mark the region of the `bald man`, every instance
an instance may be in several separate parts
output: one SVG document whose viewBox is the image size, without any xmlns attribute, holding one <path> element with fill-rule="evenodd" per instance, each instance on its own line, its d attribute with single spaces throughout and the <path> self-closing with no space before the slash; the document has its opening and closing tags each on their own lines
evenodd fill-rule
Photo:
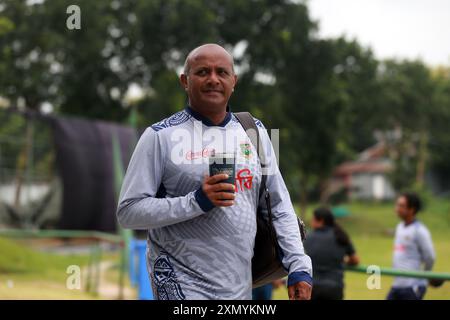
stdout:
<svg viewBox="0 0 450 320">
<path fill-rule="evenodd" d="M 162 300 L 203 299 L 252 299 L 252 270 L 251 265 L 256 232 L 256 213 L 259 205 L 264 209 L 265 202 L 260 199 L 259 189 L 263 170 L 256 150 L 237 118 L 230 110 L 228 103 L 237 83 L 232 56 L 221 46 L 214 44 L 205 44 L 191 51 L 186 59 L 184 71 L 180 78 L 180 82 L 188 97 L 188 104 L 185 109 L 147 128 L 138 142 L 127 169 L 121 191 L 117 213 L 119 223 L 125 228 L 148 230 L 148 265 L 154 297 Z M 271 194 L 273 221 L 282 255 L 282 264 L 288 272 L 288 291 L 291 299 L 309 299 L 311 294 L 312 274 L 311 260 L 304 252 L 295 213 L 286 187 L 277 165 L 275 154 L 268 135 L 262 123 L 254 119 L 260 134 L 266 155 L 268 172 L 266 184 Z M 235 183 L 225 183 L 229 177 L 226 173 L 209 176 L 209 158 L 219 154 L 234 155 Z"/>
</svg>

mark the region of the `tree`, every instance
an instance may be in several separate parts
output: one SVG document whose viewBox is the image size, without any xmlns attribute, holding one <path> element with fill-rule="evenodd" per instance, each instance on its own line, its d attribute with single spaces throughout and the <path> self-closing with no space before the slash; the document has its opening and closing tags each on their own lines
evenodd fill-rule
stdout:
<svg viewBox="0 0 450 320">
<path fill-rule="evenodd" d="M 369 48 L 362 47 L 357 41 L 344 38 L 322 39 L 317 38 L 318 23 L 311 19 L 306 3 L 287 0 L 261 0 L 251 1 L 229 0 L 131 0 L 125 1 L 81 0 L 76 3 L 81 9 L 81 30 L 66 29 L 66 10 L 72 1 L 45 1 L 31 5 L 11 0 L 0 0 L 0 59 L 0 95 L 9 99 L 12 105 L 22 105 L 38 111 L 45 102 L 50 102 L 57 113 L 124 122 L 128 117 L 132 106 L 138 114 L 138 124 L 145 127 L 182 108 L 187 100 L 179 85 L 178 76 L 188 52 L 198 45 L 208 42 L 219 43 L 231 51 L 241 49 L 235 60 L 240 80 L 231 101 L 233 111 L 249 110 L 269 128 L 280 128 L 280 164 L 294 199 L 301 199 L 304 209 L 309 196 L 321 194 L 335 165 L 352 157 L 375 142 L 374 131 L 401 128 L 406 144 L 393 147 L 402 149 L 412 142 L 418 153 L 410 159 L 397 157 L 398 169 L 395 185 L 401 187 L 413 183 L 423 184 L 425 173 L 429 164 L 440 168 L 444 158 L 431 155 L 430 145 L 444 139 L 444 124 L 434 127 L 431 121 L 445 119 L 447 115 L 442 106 L 447 104 L 447 82 L 441 79 L 436 83 L 431 79 L 428 68 L 419 61 L 377 61 Z M 129 86 L 138 83 L 144 92 L 142 100 L 130 103 L 125 100 Z"/>
<path fill-rule="evenodd" d="M 432 124 L 429 128 L 428 150 L 429 158 L 429 170 L 433 173 L 439 185 L 436 191 L 439 192 L 443 190 L 450 190 L 450 140 L 448 124 L 450 123 L 450 68 L 441 68 L 436 70 L 432 75 L 435 91 L 433 104 L 434 108 L 430 113 L 430 118 L 429 123 Z"/>
<path fill-rule="evenodd" d="M 393 144 L 391 154 L 396 165 L 391 177 L 395 188 L 401 190 L 415 185 L 419 188 L 423 188 L 428 155 L 428 139 L 431 128 L 430 116 L 435 111 L 434 96 L 434 86 L 429 69 L 421 61 L 402 61 L 388 60 L 383 63 L 380 75 L 380 79 L 385 106 L 390 111 L 382 113 L 387 127 L 396 128 L 400 131 L 401 135 Z"/>
</svg>

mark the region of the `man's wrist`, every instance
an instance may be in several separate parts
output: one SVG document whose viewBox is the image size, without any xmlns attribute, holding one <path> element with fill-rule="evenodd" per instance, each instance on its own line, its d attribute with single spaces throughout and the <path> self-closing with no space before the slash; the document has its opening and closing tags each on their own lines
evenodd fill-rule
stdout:
<svg viewBox="0 0 450 320">
<path fill-rule="evenodd" d="M 313 280 L 311 276 L 306 272 L 302 271 L 296 271 L 298 272 L 293 272 L 289 274 L 288 278 L 288 282 L 287 285 L 290 286 L 296 284 L 294 283 L 302 282 L 306 282 L 310 285 L 312 286 L 313 282 Z"/>
<path fill-rule="evenodd" d="M 201 209 L 205 212 L 209 211 L 215 207 L 215 206 L 206 195 L 203 191 L 202 187 L 201 187 L 197 190 L 196 190 L 194 195 Z"/>
</svg>

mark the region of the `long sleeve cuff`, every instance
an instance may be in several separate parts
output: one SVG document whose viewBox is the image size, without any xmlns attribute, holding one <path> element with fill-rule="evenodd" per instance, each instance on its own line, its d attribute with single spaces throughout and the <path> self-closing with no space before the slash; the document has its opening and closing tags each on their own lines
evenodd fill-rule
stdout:
<svg viewBox="0 0 450 320">
<path fill-rule="evenodd" d="M 203 191 L 201 187 L 195 192 L 195 198 L 197 201 L 201 209 L 205 212 L 209 211 L 215 207 L 215 206 L 209 199 Z"/>
<path fill-rule="evenodd" d="M 294 272 L 288 275 L 288 286 L 290 286 L 296 283 L 304 281 L 305 282 L 312 286 L 313 280 L 312 282 L 312 277 L 306 272 L 303 271 L 299 272 Z"/>
</svg>

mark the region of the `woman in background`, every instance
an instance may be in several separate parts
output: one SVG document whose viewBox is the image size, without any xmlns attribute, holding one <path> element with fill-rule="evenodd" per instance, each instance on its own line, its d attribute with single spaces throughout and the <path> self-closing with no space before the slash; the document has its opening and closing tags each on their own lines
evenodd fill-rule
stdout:
<svg viewBox="0 0 450 320">
<path fill-rule="evenodd" d="M 313 279 L 312 300 L 343 300 L 344 283 L 343 279 L 344 275 L 344 264 L 355 265 L 359 264 L 359 259 L 356 253 L 353 245 L 347 233 L 337 224 L 331 211 L 327 208 L 322 207 L 315 210 L 311 224 L 313 231 L 307 235 L 304 243 L 305 251 L 312 259 L 313 271 L 314 274 Z"/>
</svg>

